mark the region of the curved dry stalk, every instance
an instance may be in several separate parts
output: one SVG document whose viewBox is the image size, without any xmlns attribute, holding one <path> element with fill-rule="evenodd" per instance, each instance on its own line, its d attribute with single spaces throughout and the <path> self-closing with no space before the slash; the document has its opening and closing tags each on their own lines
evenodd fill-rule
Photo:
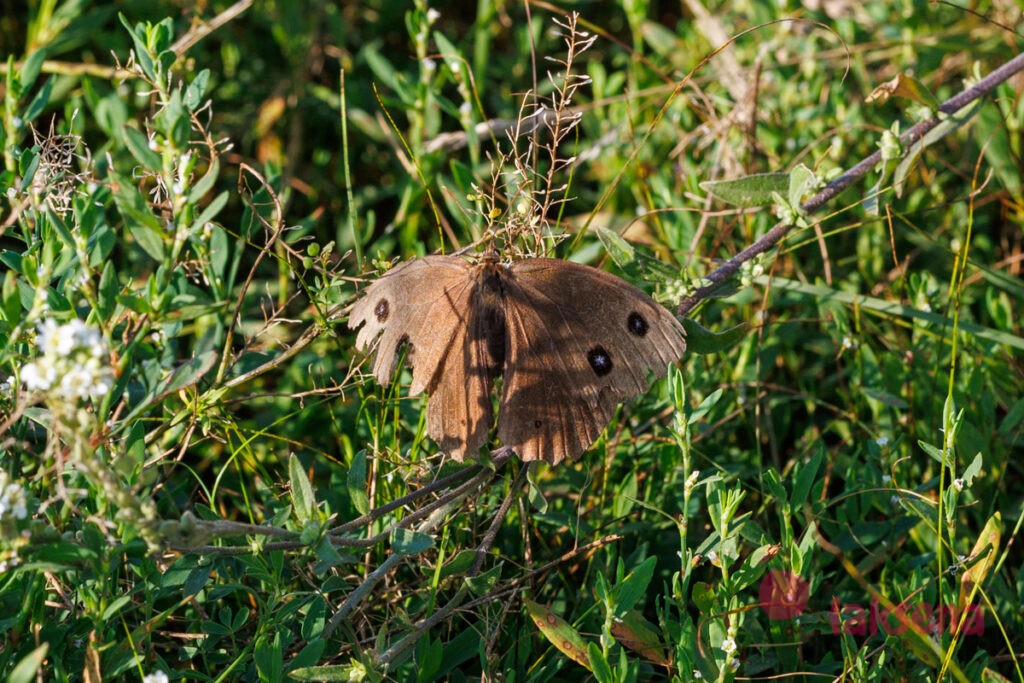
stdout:
<svg viewBox="0 0 1024 683">
<path fill-rule="evenodd" d="M 442 607 L 432 614 L 413 625 L 411 631 L 377 657 L 376 661 L 385 667 L 418 642 L 430 629 L 450 616 L 461 604 L 468 593 L 468 583 L 464 580 L 454 596 Z M 513 501 L 521 495 L 521 488 L 533 463 L 526 463 L 519 471 L 508 493 L 476 550 L 476 557 L 473 564 L 467 572 L 465 578 L 471 578 L 479 573 L 483 561 L 493 544 L 498 532 L 506 517 Z"/>
<path fill-rule="evenodd" d="M 337 536 L 350 530 L 364 526 L 392 511 L 449 486 L 464 479 L 477 476 L 484 468 L 480 466 L 473 466 L 447 476 L 393 501 L 375 508 L 366 514 L 332 528 L 329 533 L 333 536 Z M 511 457 L 511 452 L 505 448 L 498 448 L 492 454 L 492 460 L 495 470 L 500 469 Z"/>
<path fill-rule="evenodd" d="M 394 552 L 353 590 L 331 618 L 324 630 L 323 637 L 328 639 L 340 625 L 372 591 L 375 586 L 408 555 Z M 497 470 L 482 469 L 468 484 L 459 487 L 459 496 L 448 496 L 444 505 L 434 506 L 431 514 L 415 529 L 417 532 L 429 534 L 435 531 L 445 521 L 447 511 L 469 496 L 476 490 L 484 486 L 497 475 Z M 504 463 L 512 456 L 506 449 L 499 449 L 504 456 Z M 524 467 L 515 481 L 519 482 L 527 468 Z M 493 536 L 489 537 L 485 535 L 485 541 L 493 542 Z M 507 511 L 507 505 L 503 505 L 502 510 Z M 504 519 L 504 514 L 499 514 L 500 518 Z"/>
</svg>

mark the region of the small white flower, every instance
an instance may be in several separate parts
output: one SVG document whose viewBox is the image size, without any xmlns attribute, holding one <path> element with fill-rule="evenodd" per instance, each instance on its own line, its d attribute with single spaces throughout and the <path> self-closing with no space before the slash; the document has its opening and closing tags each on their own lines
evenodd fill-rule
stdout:
<svg viewBox="0 0 1024 683">
<path fill-rule="evenodd" d="M 883 484 L 888 484 L 890 483 L 892 479 L 891 475 L 882 475 L 882 480 Z"/>
<path fill-rule="evenodd" d="M 17 519 L 24 519 L 28 516 L 27 505 L 27 494 L 20 484 L 10 481 L 8 474 L 4 471 L 0 471 L 0 518 L 7 516 Z"/>
<path fill-rule="evenodd" d="M 952 482 L 957 491 L 962 491 L 964 487 L 965 483 L 963 478 L 956 478 Z"/>
<path fill-rule="evenodd" d="M 890 503 L 894 506 L 899 504 L 900 500 L 899 496 L 895 495 L 892 495 L 890 499 Z"/>
<path fill-rule="evenodd" d="M 440 18 L 441 14 L 437 9 L 433 8 L 429 8 L 426 13 L 426 17 L 428 24 L 433 24 Z"/>
<path fill-rule="evenodd" d="M 56 396 L 69 401 L 87 398 L 102 398 L 112 389 L 114 377 L 113 371 L 109 364 L 109 350 L 99 331 L 76 318 L 60 326 L 52 319 L 45 320 L 38 328 L 36 340 L 40 356 L 21 367 L 21 381 L 29 391 L 54 391 Z"/>
<path fill-rule="evenodd" d="M 703 678 L 702 674 L 698 669 L 697 671 L 696 669 L 692 671 L 692 678 L 695 680 L 699 680 Z"/>
<path fill-rule="evenodd" d="M 733 654 L 737 649 L 737 645 L 734 639 L 730 637 L 722 641 L 721 647 L 722 651 L 728 655 Z"/>
<path fill-rule="evenodd" d="M 708 552 L 707 556 L 709 560 L 713 563 L 717 561 L 718 560 L 718 556 L 716 551 L 712 550 Z"/>
<path fill-rule="evenodd" d="M 734 671 L 738 670 L 741 664 L 740 660 L 737 658 L 733 658 L 729 664 L 730 670 Z"/>
<path fill-rule="evenodd" d="M 20 129 L 23 125 L 23 120 L 19 117 L 16 116 L 11 119 L 12 126 L 16 129 Z"/>
<path fill-rule="evenodd" d="M 421 60 L 421 67 L 423 71 L 429 74 L 433 73 L 436 69 L 436 61 L 430 58 L 425 58 Z"/>
<path fill-rule="evenodd" d="M 453 74 L 460 74 L 462 66 L 460 62 L 453 60 L 449 63 L 449 68 Z"/>
<path fill-rule="evenodd" d="M 143 683 L 169 683 L 169 679 L 166 673 L 159 670 L 151 674 L 146 675 L 143 679 Z"/>
<path fill-rule="evenodd" d="M 472 103 L 465 101 L 459 106 L 459 114 L 463 117 L 467 117 L 471 115 L 473 111 Z"/>
<path fill-rule="evenodd" d="M 930 303 L 926 302 L 921 306 L 921 310 L 925 312 L 931 312 L 932 310 Z"/>
<path fill-rule="evenodd" d="M 37 364 L 33 362 L 29 362 L 22 367 L 21 372 L 21 378 L 22 382 L 27 389 L 31 391 L 44 391 L 49 389 L 52 382 L 47 376 L 47 372 L 41 370 Z"/>
<path fill-rule="evenodd" d="M 6 190 L 6 196 L 10 199 L 16 198 L 18 191 L 13 185 Z"/>
<path fill-rule="evenodd" d="M 883 448 L 888 445 L 889 441 L 888 436 L 879 436 L 875 441 L 878 446 Z"/>
<path fill-rule="evenodd" d="M 857 343 L 851 336 L 847 335 L 842 339 L 842 345 L 844 349 L 854 349 L 857 347 Z"/>
</svg>

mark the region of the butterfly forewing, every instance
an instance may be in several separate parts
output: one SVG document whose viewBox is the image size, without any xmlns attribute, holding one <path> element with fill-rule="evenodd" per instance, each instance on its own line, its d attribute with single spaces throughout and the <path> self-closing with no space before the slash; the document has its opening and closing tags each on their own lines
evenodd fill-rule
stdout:
<svg viewBox="0 0 1024 683">
<path fill-rule="evenodd" d="M 553 463 L 577 457 L 590 446 L 611 419 L 619 403 L 646 390 L 649 371 L 659 376 L 686 351 L 680 322 L 643 292 L 608 273 L 589 267 L 553 259 L 528 259 L 512 263 L 506 286 L 507 359 L 505 364 L 503 394 L 499 409 L 499 437 L 504 445 L 512 446 L 524 460 L 543 459 Z"/>
<path fill-rule="evenodd" d="M 378 383 L 385 385 L 389 383 L 394 372 L 397 356 L 403 344 L 409 344 L 407 352 L 413 371 L 412 395 L 421 392 L 432 384 L 447 354 L 453 351 L 452 341 L 465 325 L 468 318 L 471 283 L 468 264 L 462 259 L 439 256 L 429 256 L 396 266 L 373 283 L 352 309 L 348 325 L 354 329 L 362 325 L 356 340 L 357 349 L 366 350 L 380 334 L 373 371 Z"/>
</svg>

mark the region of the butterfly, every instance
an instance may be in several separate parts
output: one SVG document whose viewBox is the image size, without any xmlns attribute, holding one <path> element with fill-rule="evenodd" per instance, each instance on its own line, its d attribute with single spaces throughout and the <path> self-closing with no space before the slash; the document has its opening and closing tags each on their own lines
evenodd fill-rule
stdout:
<svg viewBox="0 0 1024 683">
<path fill-rule="evenodd" d="M 493 422 L 491 395 L 496 379 L 502 379 L 498 409 L 497 438 L 525 461 L 543 460 L 551 464 L 576 459 L 595 442 L 622 402 L 648 390 L 648 373 L 659 377 L 686 352 L 685 334 L 679 321 L 642 291 L 606 271 L 558 259 L 524 258 L 502 263 L 495 252 L 487 252 L 473 262 L 459 256 L 431 255 L 400 264 L 372 283 L 351 310 L 348 323 L 357 333 L 356 348 L 366 351 L 379 336 L 372 372 L 380 385 L 389 384 L 404 345 L 413 373 L 409 394 L 428 393 L 427 434 L 458 462 L 486 445 Z"/>
</svg>

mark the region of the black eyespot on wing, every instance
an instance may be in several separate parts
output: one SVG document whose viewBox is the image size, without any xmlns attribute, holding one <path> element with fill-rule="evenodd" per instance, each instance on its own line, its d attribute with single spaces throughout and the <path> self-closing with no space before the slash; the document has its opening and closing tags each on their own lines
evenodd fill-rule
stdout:
<svg viewBox="0 0 1024 683">
<path fill-rule="evenodd" d="M 390 305 L 388 299 L 381 299 L 374 308 L 374 315 L 379 323 L 385 323 L 390 314 Z"/>
<path fill-rule="evenodd" d="M 543 425 L 543 421 L 541 420 L 534 420 L 534 426 L 536 429 L 540 429 Z"/>
<path fill-rule="evenodd" d="M 634 311 L 629 314 L 627 321 L 627 328 L 630 333 L 638 337 L 643 337 L 649 332 L 649 325 L 646 319 L 638 312 Z"/>
<path fill-rule="evenodd" d="M 613 365 L 612 358 L 604 348 L 600 346 L 594 346 L 587 354 L 588 363 L 594 372 L 598 377 L 602 377 L 608 374 L 612 371 Z"/>
</svg>

